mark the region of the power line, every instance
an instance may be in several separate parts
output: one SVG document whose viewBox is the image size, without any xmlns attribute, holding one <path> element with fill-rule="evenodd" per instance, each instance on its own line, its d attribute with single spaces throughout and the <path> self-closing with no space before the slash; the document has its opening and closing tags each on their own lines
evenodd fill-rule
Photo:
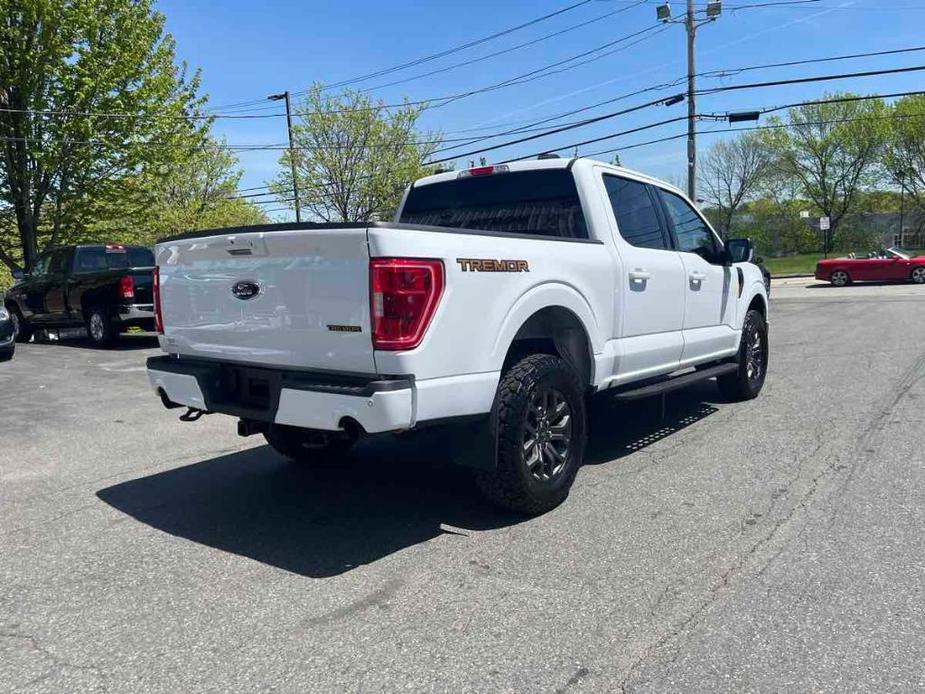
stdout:
<svg viewBox="0 0 925 694">
<path fill-rule="evenodd" d="M 826 75 L 770 81 L 738 85 L 730 85 L 699 90 L 697 94 L 709 94 L 753 88 L 758 88 L 824 81 L 891 74 L 897 74 L 915 72 L 925 70 L 925 65 L 886 69 Z"/>
<path fill-rule="evenodd" d="M 925 65 L 907 67 L 834 74 L 723 86 L 697 90 L 695 94 L 710 94 L 731 91 L 852 78 L 915 72 L 925 70 Z M 431 163 L 442 163 L 450 160 L 487 152 L 576 128 L 581 127 L 663 103 L 666 99 L 657 99 L 631 108 L 579 121 L 522 138 L 432 161 Z M 289 149 L 284 145 L 224 145 L 230 149 L 247 151 L 262 150 Z M 411 141 L 379 145 L 369 145 L 367 147 L 388 148 L 421 144 L 436 144 L 449 141 L 442 139 L 438 140 Z M 111 144 L 100 141 L 54 140 L 60 144 L 104 145 Z M 50 142 L 39 138 L 0 137 L 0 141 L 16 141 L 44 143 Z M 182 146 L 174 143 L 150 142 L 130 143 L 132 144 L 150 146 Z M 498 133 L 477 138 L 481 141 L 501 136 L 506 133 Z M 456 138 L 457 141 L 472 141 L 472 138 Z M 320 149 L 322 148 L 300 147 L 296 149 Z M 345 147 L 335 145 L 330 148 L 341 149 Z M 436 149 L 434 153 L 452 148 Z"/>
<path fill-rule="evenodd" d="M 465 92 L 400 103 L 388 103 L 353 109 L 337 109 L 321 112 L 310 111 L 294 115 L 301 117 L 318 113 L 339 113 L 355 111 L 396 108 L 408 105 L 423 105 L 437 102 L 454 100 L 485 91 L 493 90 L 509 84 L 513 86 L 525 82 L 524 78 L 598 51 L 622 41 L 659 27 L 655 25 L 582 53 L 492 85 Z M 714 69 L 696 73 L 696 77 L 724 77 L 758 70 L 873 57 L 878 57 L 925 51 L 925 45 L 895 49 L 830 56 L 731 68 Z M 283 118 L 285 113 L 259 114 L 236 114 L 182 115 L 174 116 L 161 114 L 146 116 L 136 113 L 118 112 L 75 111 L 0 108 L 0 112 L 66 116 L 93 117 L 170 119 L 181 120 L 244 119 Z M 675 80 L 636 91 L 536 121 L 531 121 L 528 125 L 537 125 L 605 105 L 632 96 L 671 87 L 683 81 L 684 76 Z M 855 73 L 847 76 L 864 76 L 868 73 Z M 540 75 L 544 77 L 556 72 Z M 869 74 L 884 74 L 873 72 Z M 243 148 L 249 145 L 239 145 Z"/>
<path fill-rule="evenodd" d="M 308 115 L 380 110 L 413 106 L 421 106 L 433 109 L 438 102 L 440 106 L 474 95 L 521 84 L 562 72 L 598 59 L 635 45 L 638 41 L 616 50 L 608 51 L 585 61 L 566 66 L 561 70 L 551 71 L 555 68 L 605 50 L 634 38 L 642 36 L 655 30 L 663 30 L 662 25 L 656 24 L 629 34 L 564 59 L 540 67 L 496 83 L 458 93 L 417 100 L 406 100 L 399 103 L 379 103 L 366 107 L 296 112 L 296 117 L 303 118 Z M 153 115 L 148 118 L 170 118 L 184 120 L 244 119 L 255 119 L 285 117 L 282 113 L 264 114 L 227 114 L 216 113 L 208 115 L 173 116 Z M 134 118 L 143 118 L 141 114 L 121 112 L 77 112 L 18 109 L 4 109 L 2 111 L 50 115 L 94 116 L 103 117 Z M 306 94 L 305 90 L 291 94 Z M 592 0 L 583 0 L 583 4 Z"/>
<path fill-rule="evenodd" d="M 548 14 L 533 19 L 513 27 L 499 31 L 484 37 L 470 41 L 440 52 L 432 54 L 404 63 L 327 85 L 324 89 L 330 89 L 345 86 L 426 63 L 473 47 L 515 32 L 519 30 L 542 22 L 588 4 L 592 0 L 580 0 L 580 1 Z"/>
<path fill-rule="evenodd" d="M 576 128 L 581 127 L 631 113 L 663 103 L 665 99 L 659 99 L 625 109 L 581 121 L 571 125 L 563 126 L 540 133 L 476 150 L 469 151 L 440 159 L 432 160 L 428 164 L 436 164 L 490 151 L 537 139 Z"/>
<path fill-rule="evenodd" d="M 506 160 L 500 163 L 507 163 L 534 158 L 542 154 L 567 149 L 571 149 L 598 142 L 663 126 L 669 124 L 687 120 L 688 116 L 684 115 L 636 127 L 616 133 L 584 140 L 553 149 L 548 149 L 530 154 Z"/>
<path fill-rule="evenodd" d="M 430 108 L 437 108 L 445 106 L 452 102 L 475 95 L 522 84 L 563 72 L 627 49 L 664 31 L 665 27 L 659 24 L 655 24 L 583 52 L 513 77 L 506 80 L 468 91 L 434 100 L 444 102 Z M 629 44 L 601 53 L 600 52 L 629 40 L 638 37 L 642 37 Z M 564 64 L 595 54 L 600 54 L 569 66 Z M 558 70 L 552 69 L 560 66 L 565 66 Z"/>
<path fill-rule="evenodd" d="M 839 79 L 911 72 L 925 70 L 925 65 L 910 67 L 816 76 L 783 80 L 732 85 L 696 90 L 695 95 L 716 93 L 755 88 L 761 88 L 791 84 L 806 83 Z M 469 151 L 450 157 L 434 160 L 429 163 L 440 163 L 454 159 L 470 156 L 487 152 L 583 126 L 645 108 L 664 103 L 665 99 L 659 99 L 628 109 L 581 121 L 569 126 L 564 126 L 528 137 L 497 144 L 490 147 Z"/>
<path fill-rule="evenodd" d="M 720 128 L 702 131 L 702 134 L 723 134 L 752 131 L 772 130 L 822 125 L 837 124 L 862 120 L 877 120 L 902 119 L 916 117 L 925 117 L 925 112 L 920 113 L 904 114 L 893 113 L 884 115 L 867 115 L 859 117 L 849 117 L 838 119 L 830 119 L 804 122 L 800 123 L 775 123 L 770 125 L 735 128 Z M 686 136 L 686 132 L 652 140 L 581 155 L 585 158 L 590 158 L 680 139 Z M 553 151 L 559 151 L 573 148 L 575 146 L 570 144 Z M 814 102 L 807 102 L 808 106 Z"/>
<path fill-rule="evenodd" d="M 794 66 L 815 63 L 907 53 L 925 51 L 924 46 L 881 51 L 850 54 L 777 63 L 741 67 L 710 70 L 696 73 L 697 77 L 711 78 L 728 76 L 748 71 L 789 66 Z M 557 120 L 561 118 L 590 110 L 648 92 L 664 90 L 682 83 L 687 77 L 681 76 L 671 81 L 627 93 L 598 102 L 590 105 L 564 112 L 535 121 L 523 120 L 519 123 L 526 123 L 525 128 Z M 522 129 L 518 127 L 507 132 L 511 133 L 517 132 Z M 476 142 L 480 139 L 474 136 L 471 142 Z M 462 130 L 456 132 L 466 132 Z"/>
<path fill-rule="evenodd" d="M 778 106 L 755 109 L 754 112 L 762 114 L 772 113 L 778 111 L 805 106 L 809 106 L 838 103 L 847 103 L 880 99 L 899 98 L 904 97 L 925 95 L 925 91 L 919 90 L 914 91 L 896 92 L 895 93 L 851 96 L 847 96 L 792 103 Z M 704 114 L 702 118 L 720 118 L 725 121 L 730 113 L 728 112 L 721 116 L 717 114 Z M 742 109 L 747 111 L 750 109 Z"/>
<path fill-rule="evenodd" d="M 460 67 L 464 67 L 533 45 L 603 20 L 630 10 L 640 5 L 644 4 L 644 0 L 638 0 L 627 7 L 612 11 L 598 17 L 573 25 L 566 28 L 511 47 L 469 60 L 459 62 L 449 66 L 390 82 L 369 87 L 363 91 L 369 91 L 397 85 L 443 73 Z"/>
</svg>

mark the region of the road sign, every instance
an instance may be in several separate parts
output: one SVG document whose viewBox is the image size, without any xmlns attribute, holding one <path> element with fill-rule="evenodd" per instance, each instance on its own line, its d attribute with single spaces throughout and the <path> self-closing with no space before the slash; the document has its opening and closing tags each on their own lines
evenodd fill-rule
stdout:
<svg viewBox="0 0 925 694">
<path fill-rule="evenodd" d="M 830 223 L 830 218 L 826 216 L 827 217 L 819 217 L 819 229 L 822 231 L 826 231 L 831 228 Z"/>
<path fill-rule="evenodd" d="M 802 219 L 806 219 L 810 218 L 810 213 L 808 210 L 804 210 L 800 212 L 800 216 Z"/>
</svg>

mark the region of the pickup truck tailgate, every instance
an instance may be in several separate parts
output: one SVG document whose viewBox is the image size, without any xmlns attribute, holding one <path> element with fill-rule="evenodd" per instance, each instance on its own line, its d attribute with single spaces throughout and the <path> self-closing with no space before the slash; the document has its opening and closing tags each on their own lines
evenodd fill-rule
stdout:
<svg viewBox="0 0 925 694">
<path fill-rule="evenodd" d="M 129 302 L 143 305 L 149 305 L 153 303 L 152 283 L 153 267 L 147 268 L 132 268 L 130 273 L 132 277 L 133 285 L 133 297 Z"/>
<path fill-rule="evenodd" d="M 162 241 L 156 249 L 164 330 L 161 347 L 173 354 L 295 368 L 343 371 L 365 374 L 376 374 L 370 331 L 369 256 L 366 227 L 310 229 L 281 229 Z"/>
</svg>

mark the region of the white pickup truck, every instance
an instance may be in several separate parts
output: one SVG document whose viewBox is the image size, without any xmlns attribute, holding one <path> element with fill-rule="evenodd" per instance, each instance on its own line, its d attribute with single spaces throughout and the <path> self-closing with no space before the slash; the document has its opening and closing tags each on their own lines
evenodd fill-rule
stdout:
<svg viewBox="0 0 925 694">
<path fill-rule="evenodd" d="M 587 435 L 586 395 L 606 389 L 624 400 L 645 397 L 714 377 L 728 399 L 753 399 L 763 387 L 768 363 L 767 291 L 747 240 L 723 243 L 693 204 L 673 186 L 596 160 L 540 159 L 437 174 L 416 181 L 408 189 L 394 222 L 327 224 L 283 224 L 194 232 L 162 240 L 156 247 L 155 301 L 160 344 L 166 355 L 147 360 L 149 381 L 167 407 L 187 406 L 184 420 L 215 412 L 236 416 L 241 435 L 261 433 L 276 451 L 306 462 L 328 459 L 361 436 L 448 423 L 467 434 L 448 441 L 448 455 L 475 469 L 479 486 L 492 501 L 524 513 L 544 513 L 564 500 L 581 464 Z"/>
</svg>

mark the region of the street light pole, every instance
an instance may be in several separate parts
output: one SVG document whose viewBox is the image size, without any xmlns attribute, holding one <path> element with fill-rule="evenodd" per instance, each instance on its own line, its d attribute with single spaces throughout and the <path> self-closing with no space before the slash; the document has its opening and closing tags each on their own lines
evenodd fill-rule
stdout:
<svg viewBox="0 0 925 694">
<path fill-rule="evenodd" d="M 684 20 L 672 18 L 670 3 L 666 2 L 656 7 L 658 21 L 665 23 L 684 23 L 687 36 L 687 84 L 688 128 L 687 149 L 688 171 L 687 192 L 690 199 L 696 202 L 697 147 L 696 142 L 697 131 L 696 126 L 696 60 L 695 46 L 696 30 L 704 24 L 715 21 L 722 12 L 722 0 L 709 0 L 703 12 L 706 18 L 698 23 L 694 0 L 687 0 Z"/>
<path fill-rule="evenodd" d="M 687 98 L 688 112 L 688 133 L 687 144 L 688 166 L 688 196 L 692 201 L 696 199 L 696 166 L 697 160 L 696 137 L 695 69 L 695 40 L 696 30 L 694 0 L 687 0 L 687 9 L 685 22 L 687 34 L 688 90 Z"/>
<path fill-rule="evenodd" d="M 901 207 L 900 212 L 899 235 L 899 248 L 902 248 L 904 243 L 904 203 L 905 181 L 905 169 L 901 173 L 900 181 L 901 187 Z"/>
<path fill-rule="evenodd" d="M 291 111 L 290 95 L 287 89 L 284 93 L 271 95 L 266 98 L 272 101 L 285 100 L 289 145 L 290 163 L 292 179 L 295 208 L 296 221 L 301 223 L 300 203 L 297 179 L 296 155 L 293 141 Z"/>
</svg>

